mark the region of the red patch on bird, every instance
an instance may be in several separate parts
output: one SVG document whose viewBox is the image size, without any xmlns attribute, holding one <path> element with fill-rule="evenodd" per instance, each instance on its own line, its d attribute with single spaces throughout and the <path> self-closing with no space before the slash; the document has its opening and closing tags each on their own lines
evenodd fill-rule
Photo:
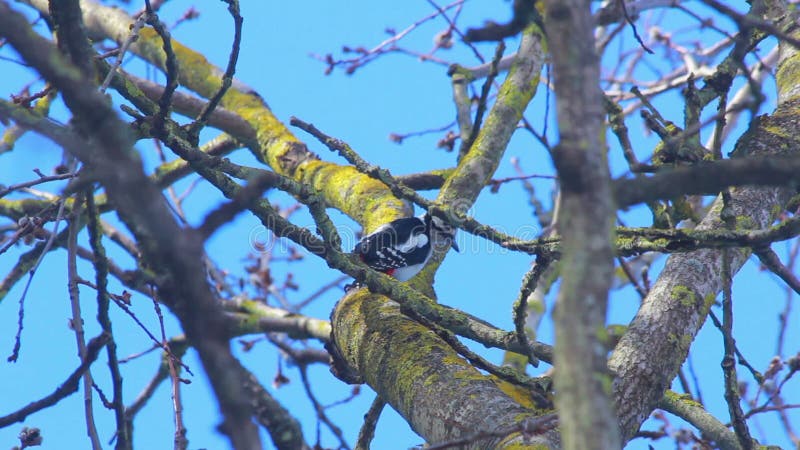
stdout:
<svg viewBox="0 0 800 450">
<path fill-rule="evenodd" d="M 393 276 L 396 270 L 396 269 L 393 268 L 388 270 L 385 273 L 390 276 Z"/>
</svg>

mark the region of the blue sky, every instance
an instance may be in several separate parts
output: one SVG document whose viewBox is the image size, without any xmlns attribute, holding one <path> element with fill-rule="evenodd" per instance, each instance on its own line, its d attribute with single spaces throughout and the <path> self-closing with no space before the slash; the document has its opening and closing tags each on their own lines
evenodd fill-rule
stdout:
<svg viewBox="0 0 800 450">
<path fill-rule="evenodd" d="M 355 2 L 242 2 L 245 24 L 236 77 L 257 90 L 281 121 L 296 116 L 345 141 L 365 157 L 398 175 L 454 165 L 455 155 L 434 147 L 441 134 L 407 139 L 401 146 L 389 141 L 388 135 L 444 126 L 455 119 L 447 68 L 400 54 L 385 55 L 349 76 L 339 69 L 326 77 L 324 64 L 310 54 L 342 56 L 342 45 L 371 47 L 387 37 L 386 28 L 400 30 L 433 11 L 425 1 L 385 3 Z M 66 288 L 65 251 L 51 252 L 37 273 L 27 297 L 22 353 L 18 364 L 0 363 L 2 415 L 52 391 L 77 365 L 73 332 L 66 327 L 70 312 Z M 462 233 L 458 237 L 462 253 L 449 255 L 438 274 L 436 288 L 441 301 L 479 316 L 502 328 L 511 329 L 511 307 L 531 259 Z M 783 307 L 785 294 L 781 282 L 750 261 L 734 281 L 737 345 L 755 367 L 764 370 L 774 351 L 777 315 Z M 219 418 L 199 363 L 191 352 L 186 361 L 196 374 L 182 390 L 190 448 L 228 449 L 227 441 L 214 430 Z M 186 22 L 173 31 L 173 37 L 204 54 L 214 63 L 224 68 L 230 47 L 232 23 L 222 2 L 203 2 L 199 19 Z M 316 421 L 295 368 L 283 368 L 291 383 L 277 390 L 270 387 L 279 359 L 273 348 L 263 342 L 241 357 L 248 368 L 258 375 L 273 394 L 301 420 L 308 442 L 314 443 Z M 524 193 L 517 182 L 504 185 L 498 194 L 484 192 L 470 213 L 480 220 L 515 235 L 538 232 Z M 57 406 L 30 417 L 24 424 L 41 428 L 45 439 L 43 448 L 84 448 L 86 443 L 80 395 L 72 395 Z M 708 322 L 693 345 L 692 359 L 708 408 L 718 417 L 727 417 L 721 382 L 722 341 L 719 332 Z M 210 239 L 206 252 L 233 276 L 243 277 L 244 256 L 253 251 L 250 238 L 262 232 L 258 221 L 245 213 Z M 60 150 L 31 133 L 18 142 L 17 150 L 0 156 L 0 181 L 6 184 L 30 178 L 33 167 L 48 171 L 61 159 Z M 135 444 L 140 448 L 163 448 L 170 445 L 173 428 L 168 385 L 164 383 L 135 423 Z M 519 131 L 512 140 L 497 173 L 498 178 L 515 175 L 510 158 L 518 158 L 527 174 L 553 175 L 553 167 L 543 147 L 529 134 Z M 280 281 L 289 270 L 300 284 L 298 291 L 287 294 L 297 302 L 339 275 L 320 261 L 309 258 L 301 264 L 275 266 L 273 276 Z M 423 443 L 395 413 L 387 408 L 380 420 L 373 449 L 406 448 Z M 327 411 L 353 446 L 361 418 L 372 400 L 373 393 L 367 387 L 350 403 Z M 131 402 L 156 371 L 159 356 L 155 352 L 123 366 L 126 404 Z M 145 334 L 120 310 L 112 315 L 122 357 L 150 348 Z M 470 2 L 465 7 L 459 23 L 479 26 L 487 17 L 500 22 L 508 19 L 510 3 L 501 1 Z M 326 404 L 347 397 L 351 388 L 334 379 L 322 365 L 309 369 L 314 389 L 321 402 Z M 189 220 L 194 226 L 223 199 L 211 188 L 201 182 L 184 206 Z M 22 286 L 21 282 L 0 304 L 0 328 L 6 330 L 0 348 L 10 353 Z M 612 292 L 608 323 L 628 323 L 640 301 L 632 288 Z M 432 47 L 431 37 L 447 25 L 441 18 L 426 23 L 402 41 L 403 47 L 426 52 Z M 5 97 L 32 79 L 27 71 L 4 62 L 0 83 Z M 627 120 L 640 159 L 645 159 L 656 140 L 645 133 L 637 114 Z M 152 332 L 159 329 L 150 299 L 134 297 L 133 310 Z M 542 88 L 525 115 L 539 132 L 545 120 L 546 98 Z M 326 319 L 341 292 L 333 290 L 302 312 Z M 88 337 L 97 335 L 93 291 L 81 289 Z M 681 101 L 672 95 L 655 102 L 663 114 L 678 122 L 682 116 Z M 161 13 L 162 20 L 172 24 L 192 4 L 185 2 L 168 2 Z M 459 45 L 439 56 L 469 66 L 478 63 L 469 51 Z M 297 134 L 326 161 L 345 162 L 298 129 Z M 760 439 L 760 430 L 784 440 L 782 432 L 768 433 L 778 426 L 773 415 L 763 415 L 753 433 Z M 96 413 L 101 439 L 110 439 L 113 428 L 110 413 Z M 12 447 L 22 424 L 0 429 L 0 446 Z M 626 167 L 619 151 L 613 144 L 609 156 L 615 176 L 625 173 Z M 638 209 L 622 214 L 627 224 L 646 225 L 650 215 Z M 92 372 L 108 395 L 111 387 L 101 359 Z M 25 246 L 0 256 L 0 271 L 6 273 Z M 139 142 L 148 170 L 158 163 L 150 143 Z M 549 198 L 553 181 L 533 180 L 541 199 Z M 332 215 L 342 229 L 356 230 L 356 224 L 339 214 Z M 541 340 L 552 343 L 552 330 L 547 319 L 540 330 Z M 789 353 L 800 340 L 796 326 L 786 340 Z M 270 194 L 271 200 L 287 207 L 293 201 L 281 194 Z M 337 442 L 323 425 L 323 446 L 333 446 Z M 301 210 L 292 219 L 310 227 L 311 218 Z M 638 438 L 629 444 L 628 449 L 644 449 L 651 443 Z M 167 335 L 181 333 L 175 321 L 167 318 Z M 555 143 L 552 103 L 548 115 L 550 140 Z M 255 162 L 244 150 L 232 158 L 245 163 Z M 503 353 L 492 349 L 483 353 L 498 363 Z M 80 265 L 83 278 L 94 278 L 90 266 Z M 664 439 L 651 444 L 658 449 L 673 447 Z M 626 46 L 633 42 L 628 29 L 620 36 Z M 654 67 L 664 63 L 658 54 L 648 58 Z M 783 257 L 788 246 L 778 243 L 773 248 Z M 784 392 L 797 391 L 798 381 L 794 378 Z M 489 58 L 494 45 L 478 45 Z M 794 308 L 789 323 L 798 323 L 798 308 Z M 676 39 L 692 40 L 696 36 L 676 34 Z M 132 71 L 140 67 L 134 60 L 125 66 Z M 800 423 L 800 413 L 789 412 L 795 423 Z M 132 261 L 120 256 L 120 263 L 130 268 Z M 0 50 L 1 56 L 14 56 L 7 47 Z M 41 187 L 58 193 L 58 184 Z M 789 442 L 770 440 L 771 444 L 789 446 Z M 516 48 L 517 41 L 508 41 L 509 52 Z M 766 104 L 762 112 L 770 112 L 775 102 Z M 63 120 L 68 116 L 57 109 L 55 115 Z M 180 192 L 191 180 L 178 183 Z M 113 255 L 122 253 L 108 244 Z"/>
</svg>

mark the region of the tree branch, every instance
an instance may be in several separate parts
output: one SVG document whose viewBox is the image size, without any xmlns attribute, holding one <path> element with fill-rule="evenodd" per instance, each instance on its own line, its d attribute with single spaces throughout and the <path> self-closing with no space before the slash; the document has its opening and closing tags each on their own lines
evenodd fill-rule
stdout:
<svg viewBox="0 0 800 450">
<path fill-rule="evenodd" d="M 36 401 L 30 403 L 21 409 L 15 412 L 0 418 L 0 428 L 10 425 L 14 423 L 24 421 L 26 417 L 32 414 L 55 404 L 78 390 L 79 383 L 83 375 L 97 358 L 100 352 L 110 338 L 107 334 L 102 333 L 88 342 L 86 348 L 86 356 L 77 369 L 71 373 L 63 383 L 52 393 Z"/>
<path fill-rule="evenodd" d="M 617 207 L 622 208 L 655 200 L 675 198 L 681 195 L 715 195 L 725 188 L 731 186 L 745 186 L 750 185 L 800 187 L 800 157 L 774 156 L 748 156 L 748 157 L 698 163 L 691 166 L 668 169 L 650 176 L 639 175 L 631 179 L 618 179 L 614 181 L 614 191 Z M 794 139 L 787 135 L 773 135 L 769 138 L 791 146 Z M 761 133 L 770 133 L 763 129 Z"/>
<path fill-rule="evenodd" d="M 560 188 L 560 210 L 557 228 L 563 240 L 562 272 L 562 282 L 555 310 L 556 345 L 554 358 L 559 375 L 554 379 L 557 394 L 555 398 L 564 448 L 568 450 L 587 449 L 621 449 L 620 436 L 608 388 L 611 378 L 607 370 L 604 329 L 608 297 L 614 270 L 612 236 L 615 217 L 609 169 L 601 137 L 604 117 L 603 97 L 597 84 L 600 77 L 599 59 L 595 52 L 593 33 L 594 25 L 589 6 L 582 0 L 554 1 L 545 1 L 547 30 L 555 75 L 555 90 L 560 142 L 553 150 L 553 159 L 558 173 Z"/>
</svg>

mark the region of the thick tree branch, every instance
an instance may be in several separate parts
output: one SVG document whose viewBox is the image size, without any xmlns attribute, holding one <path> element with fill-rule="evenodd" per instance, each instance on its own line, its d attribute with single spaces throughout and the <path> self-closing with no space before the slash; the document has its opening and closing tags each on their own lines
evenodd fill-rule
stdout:
<svg viewBox="0 0 800 450">
<path fill-rule="evenodd" d="M 503 84 L 484 124 L 466 156 L 462 158 L 455 170 L 442 187 L 437 202 L 462 213 L 468 209 L 492 177 L 513 133 L 516 129 L 528 104 L 535 94 L 544 60 L 543 35 L 538 26 L 530 25 L 523 35 L 517 56 Z"/>
<path fill-rule="evenodd" d="M 694 165 L 665 170 L 650 176 L 639 175 L 631 179 L 619 179 L 614 181 L 614 191 L 617 207 L 622 208 L 655 200 L 675 198 L 682 195 L 714 195 L 729 186 L 746 186 L 750 185 L 800 187 L 800 156 L 785 157 L 749 156 L 711 162 L 702 162 Z M 797 139 L 788 133 L 782 136 L 774 135 L 773 139 L 778 143 L 789 145 L 796 144 Z"/>
<path fill-rule="evenodd" d="M 585 449 L 610 450 L 622 447 L 612 402 L 607 388 L 611 380 L 606 367 L 606 352 L 603 345 L 607 302 L 614 269 L 612 239 L 615 210 L 612 200 L 611 180 L 604 148 L 601 142 L 604 114 L 603 99 L 598 84 L 600 76 L 599 59 L 594 50 L 593 23 L 589 6 L 582 0 L 560 1 L 545 1 L 548 36 L 554 65 L 560 143 L 554 148 L 553 155 L 561 188 L 559 222 L 556 226 L 563 239 L 563 277 L 555 311 L 556 342 L 555 346 L 556 384 L 556 402 L 565 449 Z"/>
<path fill-rule="evenodd" d="M 400 313 L 399 306 L 393 302 L 378 302 L 365 290 L 358 290 L 345 297 L 335 310 L 332 318 L 333 336 L 347 364 L 364 376 L 365 381 L 377 391 L 407 419 L 414 430 L 430 442 L 437 443 L 470 436 L 477 430 L 505 429 L 510 424 L 535 419 L 536 415 L 531 408 L 529 393 L 524 389 L 482 374 L 464 360 L 455 355 L 452 349 L 430 330 Z M 517 428 L 504 435 L 479 436 L 463 445 L 464 449 L 510 448 L 539 448 L 537 444 L 550 448 L 559 440 L 552 430 L 526 438 Z M 447 411 L 457 411 L 457 414 L 444 416 Z"/>
</svg>

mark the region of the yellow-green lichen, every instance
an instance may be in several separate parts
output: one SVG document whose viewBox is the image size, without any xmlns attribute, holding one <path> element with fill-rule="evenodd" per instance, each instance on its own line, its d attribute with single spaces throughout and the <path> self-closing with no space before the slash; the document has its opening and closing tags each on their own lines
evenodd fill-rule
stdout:
<svg viewBox="0 0 800 450">
<path fill-rule="evenodd" d="M 678 336 L 674 333 L 668 333 L 666 336 L 666 340 L 668 343 L 676 345 L 679 341 L 680 340 Z"/>
<path fill-rule="evenodd" d="M 800 54 L 795 54 L 790 58 L 783 61 L 781 63 L 776 74 L 776 80 L 779 92 L 790 92 L 792 87 L 800 85 Z"/>
<path fill-rule="evenodd" d="M 739 231 L 744 231 L 751 230 L 757 227 L 755 222 L 753 218 L 749 216 L 745 215 L 740 215 L 736 217 L 735 225 L 736 223 L 735 229 Z"/>
<path fill-rule="evenodd" d="M 530 391 L 526 388 L 495 378 L 493 381 L 498 388 L 517 403 L 532 410 L 537 410 L 537 406 L 533 401 Z"/>
<path fill-rule="evenodd" d="M 704 298 L 703 303 L 703 310 L 701 311 L 701 315 L 703 318 L 707 314 L 710 309 L 714 304 L 716 300 L 716 295 L 712 293 L 708 293 Z"/>
<path fill-rule="evenodd" d="M 681 394 L 671 390 L 667 390 L 664 394 L 666 400 L 672 403 L 681 403 L 687 406 L 699 408 L 703 408 L 703 405 L 692 398 L 690 394 Z"/>
<path fill-rule="evenodd" d="M 685 286 L 677 285 L 671 291 L 671 299 L 676 300 L 684 307 L 693 307 L 696 303 L 696 294 L 692 290 Z"/>
</svg>

